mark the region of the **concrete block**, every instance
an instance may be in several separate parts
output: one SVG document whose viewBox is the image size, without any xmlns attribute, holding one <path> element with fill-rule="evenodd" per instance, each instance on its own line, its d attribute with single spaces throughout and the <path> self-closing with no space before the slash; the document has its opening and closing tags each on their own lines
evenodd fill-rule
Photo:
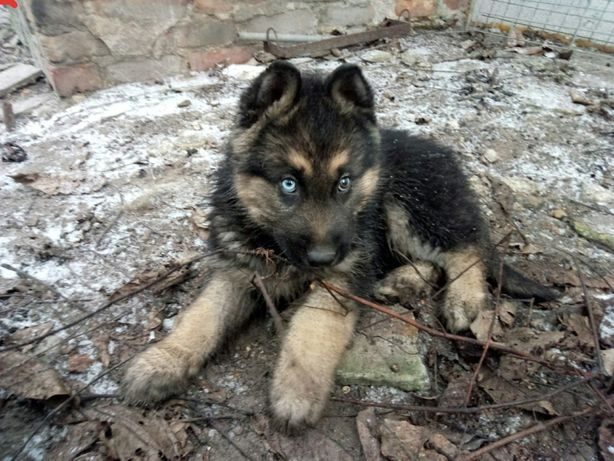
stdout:
<svg viewBox="0 0 614 461">
<path fill-rule="evenodd" d="M 374 10 L 371 5 L 356 6 L 352 5 L 341 5 L 336 4 L 332 5 L 327 5 L 323 10 L 321 17 L 321 27 L 331 27 L 329 28 L 341 27 L 364 26 L 372 24 L 375 16 Z"/>
<path fill-rule="evenodd" d="M 191 70 L 199 71 L 211 69 L 212 68 L 219 64 L 241 64 L 247 62 L 253 55 L 254 49 L 247 47 L 229 47 L 225 48 L 210 50 L 202 50 L 190 52 L 189 57 L 189 65 Z"/>
<path fill-rule="evenodd" d="M 259 32 L 265 32 L 271 27 L 275 29 L 278 33 L 292 33 L 301 34 L 316 33 L 317 19 L 314 13 L 311 9 L 303 9 L 299 10 L 292 10 L 271 16 L 258 16 L 242 23 L 237 26 L 240 31 Z"/>
<path fill-rule="evenodd" d="M 87 60 L 93 56 L 100 56 L 109 54 L 109 50 L 101 40 L 95 37 L 89 32 L 75 30 L 64 34 L 53 36 L 40 36 L 39 41 L 43 55 L 48 60 L 53 63 L 74 63 L 83 60 Z"/>
<path fill-rule="evenodd" d="M 120 0 L 97 0 L 87 4 L 87 14 L 81 18 L 91 32 L 96 36 L 100 38 L 115 56 L 142 56 L 150 53 L 157 38 L 180 21 L 185 15 L 187 11 L 187 0 L 131 0 L 127 2 Z"/>
<path fill-rule="evenodd" d="M 209 18 L 203 15 L 199 15 L 183 21 L 172 28 L 162 35 L 156 42 L 153 48 L 153 53 L 154 57 L 158 57 L 167 54 L 175 53 L 177 49 L 206 47 L 224 45 L 232 43 L 236 37 L 236 32 L 234 23 L 230 22 L 224 22 Z"/>
<path fill-rule="evenodd" d="M 45 35 L 57 35 L 83 28 L 84 27 L 79 17 L 84 14 L 83 2 L 73 1 L 51 0 L 25 0 L 19 4 L 23 5 L 27 16 L 37 31 Z"/>
<path fill-rule="evenodd" d="M 194 7 L 195 11 L 213 15 L 220 15 L 225 16 L 233 11 L 233 2 L 224 0 L 194 0 Z"/>
<path fill-rule="evenodd" d="M 172 55 L 167 55 L 158 60 L 141 58 L 113 64 L 106 67 L 105 74 L 106 80 L 110 83 L 123 83 L 139 81 L 149 81 L 163 78 L 172 75 L 181 73 L 187 70 L 187 63 L 181 57 Z"/>
<path fill-rule="evenodd" d="M 47 72 L 50 82 L 57 94 L 63 97 L 71 95 L 75 93 L 95 90 L 101 88 L 103 84 L 98 68 L 95 64 L 82 64 L 70 66 L 49 66 Z"/>
<path fill-rule="evenodd" d="M 20 63 L 5 70 L 0 73 L 0 97 L 4 96 L 12 91 L 24 86 L 32 82 L 42 75 L 42 71 L 34 66 Z"/>
<path fill-rule="evenodd" d="M 412 18 L 433 16 L 437 11 L 437 0 L 396 0 L 395 7 L 395 14 L 400 15 L 406 10 L 407 10 Z"/>
</svg>

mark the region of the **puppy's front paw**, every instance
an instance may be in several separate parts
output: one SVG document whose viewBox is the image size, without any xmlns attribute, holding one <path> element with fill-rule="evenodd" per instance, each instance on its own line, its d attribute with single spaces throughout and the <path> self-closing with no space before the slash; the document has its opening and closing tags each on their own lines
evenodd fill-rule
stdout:
<svg viewBox="0 0 614 461">
<path fill-rule="evenodd" d="M 467 330 L 480 311 L 486 307 L 488 296 L 485 290 L 477 290 L 473 291 L 462 288 L 454 287 L 454 284 L 448 288 L 445 299 L 443 309 L 443 315 L 446 321 L 447 328 L 454 333 Z"/>
<path fill-rule="evenodd" d="M 145 405 L 161 401 L 172 395 L 182 391 L 186 386 L 189 376 L 189 364 L 184 355 L 172 349 L 156 345 L 137 355 L 129 364 L 122 381 L 122 393 L 126 402 L 137 405 Z"/>
<path fill-rule="evenodd" d="M 414 263 L 405 265 L 397 268 L 392 271 L 383 279 L 376 284 L 374 292 L 377 299 L 386 301 L 390 300 L 396 302 L 406 305 L 410 304 L 415 301 L 415 298 L 430 291 L 439 276 L 439 272 L 433 264 L 425 261 L 417 261 Z"/>
<path fill-rule="evenodd" d="M 326 404 L 331 385 L 329 381 L 320 377 L 316 377 L 300 371 L 300 364 L 281 367 L 276 371 L 271 391 L 271 406 L 275 422 L 280 429 L 290 433 L 295 432 L 306 426 L 314 425 L 319 419 Z"/>
</svg>

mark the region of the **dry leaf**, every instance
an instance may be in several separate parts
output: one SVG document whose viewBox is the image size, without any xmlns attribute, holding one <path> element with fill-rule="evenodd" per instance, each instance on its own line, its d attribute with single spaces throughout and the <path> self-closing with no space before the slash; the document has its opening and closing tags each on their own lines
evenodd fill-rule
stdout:
<svg viewBox="0 0 614 461">
<path fill-rule="evenodd" d="M 436 433 L 429 436 L 428 442 L 429 446 L 435 450 L 435 451 L 444 455 L 449 459 L 456 459 L 459 454 L 459 449 L 443 435 L 439 433 Z"/>
<path fill-rule="evenodd" d="M 154 293 L 159 293 L 167 289 L 184 281 L 190 275 L 190 270 L 187 265 L 179 268 L 165 277 L 163 277 L 173 266 L 177 267 L 181 265 L 176 262 L 171 262 L 156 270 L 147 270 L 139 274 L 121 287 L 116 290 L 110 295 L 110 300 L 115 299 L 133 292 L 144 286 L 149 284 L 158 279 L 160 279 L 150 287 Z"/>
<path fill-rule="evenodd" d="M 492 310 L 487 310 L 485 311 L 481 311 L 470 326 L 471 331 L 478 340 L 482 341 L 486 341 L 496 312 Z M 493 339 L 501 337 L 503 332 L 501 325 L 498 319 L 496 318 L 492 334 Z"/>
<path fill-rule="evenodd" d="M 380 452 L 380 444 L 374 434 L 374 430 L 376 426 L 376 417 L 374 408 L 370 407 L 358 413 L 356 420 L 357 429 L 364 456 L 366 461 L 377 461 L 382 459 Z"/>
<path fill-rule="evenodd" d="M 601 355 L 603 363 L 604 369 L 604 373 L 608 376 L 614 376 L 614 349 L 609 349 L 607 350 L 601 351 Z"/>
<path fill-rule="evenodd" d="M 87 179 L 81 172 L 70 175 L 53 175 L 45 173 L 31 172 L 29 173 L 20 173 L 9 176 L 15 181 L 49 195 L 85 194 L 100 190 L 105 184 L 104 179 L 97 177 Z"/>
<path fill-rule="evenodd" d="M 58 443 L 48 455 L 45 459 L 68 460 L 73 460 L 86 452 L 98 441 L 100 433 L 103 428 L 102 424 L 98 421 L 88 421 L 77 424 L 68 426 L 68 432 L 62 441 Z"/>
<path fill-rule="evenodd" d="M 614 419 L 605 419 L 602 423 L 598 431 L 599 437 L 599 445 L 603 459 L 605 461 L 614 461 Z"/>
<path fill-rule="evenodd" d="M 560 317 L 560 322 L 575 334 L 575 338 L 581 346 L 592 348 L 594 347 L 594 341 L 588 317 L 578 314 L 565 314 Z"/>
<path fill-rule="evenodd" d="M 380 426 L 381 440 L 381 453 L 387 458 L 392 461 L 404 461 L 418 458 L 418 453 L 423 450 L 423 447 L 428 435 L 423 427 L 419 426 L 415 426 L 406 421 L 401 421 L 385 419 Z"/>
<path fill-rule="evenodd" d="M 507 326 L 512 326 L 515 320 L 516 313 L 517 309 L 517 305 L 514 301 L 508 300 L 501 300 L 499 307 L 499 320 Z"/>
<path fill-rule="evenodd" d="M 68 359 L 67 369 L 71 373 L 81 373 L 87 370 L 94 361 L 90 356 L 83 354 L 72 354 Z"/>
<path fill-rule="evenodd" d="M 471 380 L 472 380 L 472 375 L 468 373 L 460 376 L 448 382 L 449 383 L 439 399 L 438 403 L 438 407 L 459 408 L 465 406 L 465 401 Z"/>
<path fill-rule="evenodd" d="M 498 376 L 494 375 L 478 383 L 480 388 L 485 391 L 495 403 L 501 403 L 510 401 L 527 399 L 533 395 L 529 390 L 516 383 L 511 383 Z M 558 415 L 558 413 L 549 401 L 544 400 L 539 402 L 523 405 L 517 407 L 549 415 Z"/>
<path fill-rule="evenodd" d="M 277 432 L 271 434 L 268 441 L 273 450 L 280 455 L 282 459 L 295 460 L 327 460 L 352 461 L 353 459 L 338 443 L 332 440 L 323 433 L 312 429 L 304 431 L 300 436 L 294 437 L 289 437 Z"/>
<path fill-rule="evenodd" d="M 0 353 L 0 388 L 5 389 L 10 393 L 25 398 L 39 400 L 46 400 L 55 396 L 65 396 L 70 394 L 70 390 L 57 371 L 38 359 L 30 357 L 25 354 L 14 351 Z"/>
<path fill-rule="evenodd" d="M 104 367 L 108 368 L 111 360 L 109 352 L 109 338 L 108 334 L 101 334 L 93 339 L 93 342 L 98 351 L 98 356 Z"/>
<path fill-rule="evenodd" d="M 54 325 L 52 321 L 48 321 L 34 326 L 22 329 L 15 332 L 6 338 L 6 344 L 18 344 L 30 341 L 34 339 L 42 336 L 46 334 L 52 330 Z"/>
<path fill-rule="evenodd" d="M 208 240 L 210 235 L 209 229 L 208 216 L 201 208 L 193 207 L 192 212 L 189 218 L 192 227 L 198 236 L 203 240 Z"/>
<path fill-rule="evenodd" d="M 158 460 L 162 456 L 168 459 L 181 459 L 183 453 L 176 434 L 165 420 L 152 414 L 145 414 L 144 410 L 130 408 L 119 405 L 95 407 L 82 410 L 84 414 L 92 420 L 105 422 L 109 425 L 108 429 L 104 432 L 102 441 L 109 451 L 109 456 L 114 459 L 131 459 Z"/>
<path fill-rule="evenodd" d="M 569 92 L 571 98 L 574 103 L 588 106 L 594 104 L 594 101 L 590 100 L 584 93 L 576 89 L 571 88 Z"/>
</svg>

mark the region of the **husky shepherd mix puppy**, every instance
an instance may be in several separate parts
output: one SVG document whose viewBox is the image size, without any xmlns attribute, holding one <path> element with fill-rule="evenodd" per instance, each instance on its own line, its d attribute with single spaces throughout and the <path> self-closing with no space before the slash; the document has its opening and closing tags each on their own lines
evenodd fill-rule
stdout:
<svg viewBox="0 0 614 461">
<path fill-rule="evenodd" d="M 233 329 L 241 325 L 262 302 L 261 295 L 251 282 L 257 272 L 274 301 L 291 302 L 297 307 L 286 332 L 272 380 L 270 398 L 273 415 L 288 430 L 318 421 L 333 383 L 335 370 L 351 338 L 358 313 L 355 304 L 332 294 L 315 281 L 321 280 L 355 293 L 369 296 L 377 279 L 409 269 L 411 260 L 428 260 L 442 269 L 450 283 L 440 312 L 452 332 L 465 330 L 488 301 L 487 278 L 498 276 L 499 264 L 475 199 L 452 151 L 405 132 L 378 128 L 372 91 L 357 65 L 343 65 L 326 77 L 303 75 L 292 65 L 276 61 L 257 78 L 240 98 L 239 113 L 212 196 L 211 242 L 216 253 L 212 277 L 196 301 L 184 311 L 171 334 L 136 357 L 127 369 L 122 389 L 128 402 L 144 404 L 161 400 L 180 391 Z M 508 293 L 551 300 L 553 293 L 505 266 L 502 282 Z"/>
</svg>

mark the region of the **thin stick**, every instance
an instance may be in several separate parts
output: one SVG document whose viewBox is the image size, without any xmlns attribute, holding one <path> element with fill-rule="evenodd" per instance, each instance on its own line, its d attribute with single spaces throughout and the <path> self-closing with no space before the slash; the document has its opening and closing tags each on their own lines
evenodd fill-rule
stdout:
<svg viewBox="0 0 614 461">
<path fill-rule="evenodd" d="M 500 300 L 502 286 L 503 268 L 503 260 L 501 260 L 499 270 L 499 280 L 496 293 L 495 307 L 493 317 L 489 327 L 486 344 L 485 344 L 479 361 L 475 371 L 470 380 L 464 404 L 466 406 L 469 404 L 474 384 L 477 380 L 479 373 L 488 351 L 492 342 L 492 337 L 495 325 L 499 318 Z"/>
<path fill-rule="evenodd" d="M 479 340 L 437 330 L 422 324 L 414 320 L 406 318 L 388 307 L 365 299 L 354 295 L 340 288 L 323 281 L 319 281 L 321 285 L 343 296 L 408 324 L 433 336 L 464 342 L 483 347 L 486 343 Z M 497 342 L 492 342 L 490 348 L 498 350 L 507 353 L 524 360 L 534 362 L 542 365 L 553 370 L 558 370 L 562 372 L 577 374 L 577 370 L 562 369 L 544 360 L 519 351 L 515 350 Z M 582 376 L 586 376 L 585 372 Z"/>
<path fill-rule="evenodd" d="M 487 411 L 521 406 L 548 400 L 555 396 L 592 380 L 595 376 L 589 376 L 562 386 L 547 394 L 526 399 L 472 407 L 439 407 L 412 405 L 394 404 L 383 402 L 366 401 L 342 397 L 332 397 L 331 400 L 341 402 L 354 404 L 369 407 L 383 408 L 404 411 L 455 414 L 470 414 L 481 413 Z"/>
<path fill-rule="evenodd" d="M 94 311 L 83 316 L 63 326 L 49 332 L 27 341 L 2 348 L 0 351 L 1 352 L 17 349 L 24 346 L 38 342 L 48 337 L 70 328 L 88 319 L 93 317 L 117 303 L 126 299 L 134 296 L 150 288 L 178 270 L 204 257 L 202 255 L 191 259 L 175 267 L 170 269 L 158 277 L 144 285 L 141 286 L 136 289 L 124 294 L 111 299 L 106 302 L 100 307 Z"/>
<path fill-rule="evenodd" d="M 283 321 L 263 282 L 262 278 L 258 274 L 254 274 L 251 282 L 255 287 L 259 289 L 264 299 L 266 305 L 272 318 L 273 318 L 277 334 L 280 336 L 282 336 L 284 332 L 284 326 Z"/>
<path fill-rule="evenodd" d="M 12 461 L 16 461 L 32 439 L 47 423 L 52 417 L 56 415 L 85 390 L 102 378 L 132 359 L 131 357 L 104 371 L 75 392 L 63 402 L 45 416 L 45 417 L 34 429 L 30 435 L 10 459 Z"/>
<path fill-rule="evenodd" d="M 588 407 L 580 411 L 575 412 L 570 415 L 559 416 L 544 423 L 540 422 L 528 428 L 499 440 L 475 451 L 461 458 L 460 461 L 470 461 L 480 459 L 486 454 L 496 449 L 504 446 L 512 442 L 520 440 L 529 436 L 546 430 L 552 427 L 566 422 L 576 418 L 586 416 L 594 412 L 598 412 L 601 408 L 593 407 Z"/>
<path fill-rule="evenodd" d="M 595 349 L 596 359 L 600 372 L 604 373 L 604 366 L 601 354 L 600 347 L 598 331 L 596 325 L 589 296 L 584 277 L 582 273 L 579 268 L 579 266 L 575 260 L 576 271 L 580 281 L 586 308 L 588 312 L 588 316 L 592 332 Z"/>
<path fill-rule="evenodd" d="M 26 272 L 5 263 L 1 263 L 0 266 L 1 267 L 16 273 L 20 277 L 24 279 L 30 280 L 34 282 L 55 294 L 59 297 L 68 302 L 72 301 L 69 299 L 54 287 L 43 281 L 31 275 Z"/>
</svg>

